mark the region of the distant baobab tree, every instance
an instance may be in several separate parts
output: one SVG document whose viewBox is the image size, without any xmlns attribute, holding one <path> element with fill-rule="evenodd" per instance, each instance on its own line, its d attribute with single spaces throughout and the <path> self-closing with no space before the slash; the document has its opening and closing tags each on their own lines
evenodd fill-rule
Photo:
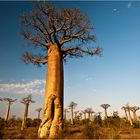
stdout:
<svg viewBox="0 0 140 140">
<path fill-rule="evenodd" d="M 113 117 L 116 117 L 114 118 L 118 117 L 118 113 L 119 115 L 118 111 L 113 111 Z"/>
<path fill-rule="evenodd" d="M 125 106 L 128 112 L 129 120 L 131 126 L 133 126 L 133 124 L 131 115 L 130 111 L 131 107 L 127 104 Z"/>
<path fill-rule="evenodd" d="M 73 121 L 73 116 L 74 118 L 73 114 L 73 110 L 77 105 L 77 103 L 76 103 L 72 101 L 72 103 L 71 101 L 68 107 L 71 109 L 71 124 L 75 123 Z"/>
<path fill-rule="evenodd" d="M 69 112 L 67 107 L 66 109 L 65 107 L 64 112 L 64 118 L 66 121 L 67 117 L 67 113 Z"/>
<path fill-rule="evenodd" d="M 140 107 L 136 106 L 131 107 L 130 109 L 133 113 L 134 121 L 137 121 L 137 117 L 136 110 L 137 112 L 140 108 Z"/>
<path fill-rule="evenodd" d="M 82 57 L 86 55 L 92 56 L 101 54 L 101 48 L 93 46 L 93 41 L 94 43 L 96 38 L 93 34 L 93 28 L 87 16 L 83 13 L 77 8 L 68 8 L 58 9 L 53 5 L 48 2 L 38 2 L 35 6 L 35 11 L 25 14 L 20 17 L 20 21 L 22 26 L 21 34 L 23 38 L 27 40 L 33 47 L 43 49 L 42 54 L 37 54 L 26 52 L 22 55 L 22 60 L 28 63 L 32 63 L 39 66 L 46 64 L 49 66 L 47 68 L 46 87 L 44 103 L 44 114 L 42 122 L 39 128 L 38 134 L 40 138 L 44 138 L 48 136 L 50 138 L 56 138 L 58 134 L 62 131 L 63 107 L 63 81 L 64 77 L 63 72 L 63 62 L 69 58 L 74 58 Z"/>
<path fill-rule="evenodd" d="M 86 119 L 86 109 L 80 112 L 82 112 L 84 116 L 84 119 Z"/>
<path fill-rule="evenodd" d="M 9 117 L 10 108 L 12 103 L 16 101 L 18 99 L 5 98 L 2 99 L 2 100 L 7 102 L 8 103 L 8 107 L 5 115 L 5 121 L 7 121 Z"/>
<path fill-rule="evenodd" d="M 40 119 L 40 113 L 42 109 L 43 108 L 37 108 L 36 110 L 38 113 L 38 119 Z"/>
<path fill-rule="evenodd" d="M 101 104 L 100 106 L 104 109 L 105 113 L 105 118 L 106 120 L 108 116 L 107 113 L 108 106 L 109 107 L 111 106 L 108 104 Z"/>
<path fill-rule="evenodd" d="M 74 114 L 74 119 L 77 119 L 77 115 L 79 111 L 75 111 Z"/>
<path fill-rule="evenodd" d="M 125 117 L 128 122 L 127 108 L 126 106 L 122 106 L 121 110 L 122 109 L 123 109 L 125 113 Z"/>
<path fill-rule="evenodd" d="M 26 125 L 26 121 L 28 116 L 28 112 L 29 106 L 31 103 L 35 103 L 36 102 L 32 100 L 32 96 L 30 95 L 26 96 L 28 97 L 22 98 L 22 100 L 20 102 L 25 105 L 25 108 L 22 122 L 21 130 L 23 130 L 24 129 Z"/>
<path fill-rule="evenodd" d="M 81 121 L 82 119 L 82 117 L 83 113 L 81 112 L 80 111 L 78 117 Z"/>
<path fill-rule="evenodd" d="M 88 108 L 85 110 L 88 115 L 88 119 L 91 120 L 91 115 L 93 112 L 92 108 Z"/>
</svg>

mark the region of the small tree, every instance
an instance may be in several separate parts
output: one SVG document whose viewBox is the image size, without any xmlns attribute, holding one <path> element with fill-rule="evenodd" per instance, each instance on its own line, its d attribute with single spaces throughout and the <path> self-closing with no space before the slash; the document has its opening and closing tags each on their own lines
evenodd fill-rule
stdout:
<svg viewBox="0 0 140 140">
<path fill-rule="evenodd" d="M 105 113 L 105 118 L 106 120 L 108 116 L 107 113 L 107 109 L 111 106 L 108 104 L 101 104 L 100 106 L 104 109 Z"/>
<path fill-rule="evenodd" d="M 73 114 L 73 110 L 77 105 L 77 103 L 76 103 L 72 101 L 72 103 L 71 101 L 68 107 L 71 109 L 71 124 L 73 125 L 74 124 L 73 121 L 73 116 L 74 118 Z"/>
<path fill-rule="evenodd" d="M 126 120 L 128 121 L 127 108 L 126 106 L 122 106 L 121 110 L 122 109 L 123 109 L 125 113 Z"/>
<path fill-rule="evenodd" d="M 20 102 L 25 105 L 24 116 L 23 117 L 21 129 L 22 131 L 24 129 L 26 125 L 26 121 L 28 116 L 28 112 L 29 106 L 31 103 L 35 103 L 36 102 L 32 100 L 32 96 L 30 95 L 26 96 L 28 97 L 22 98 L 22 100 Z"/>
<path fill-rule="evenodd" d="M 40 119 L 40 113 L 42 109 L 43 108 L 37 108 L 36 110 L 38 113 L 38 119 Z"/>
<path fill-rule="evenodd" d="M 9 117 L 10 108 L 11 104 L 17 100 L 18 99 L 5 98 L 2 99 L 2 100 L 7 102 L 8 103 L 8 107 L 5 115 L 5 121 L 7 121 Z"/>
<path fill-rule="evenodd" d="M 135 121 L 137 121 L 137 117 L 136 110 L 137 112 L 140 108 L 140 107 L 136 106 L 132 106 L 134 107 L 130 107 L 130 109 L 133 113 L 134 122 Z"/>
</svg>

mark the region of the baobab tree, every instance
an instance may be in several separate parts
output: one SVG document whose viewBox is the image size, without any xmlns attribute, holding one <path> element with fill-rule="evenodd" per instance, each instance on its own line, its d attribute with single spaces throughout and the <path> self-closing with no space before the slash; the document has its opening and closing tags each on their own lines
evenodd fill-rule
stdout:
<svg viewBox="0 0 140 140">
<path fill-rule="evenodd" d="M 131 126 L 133 126 L 133 124 L 131 115 L 130 111 L 131 107 L 127 104 L 125 106 L 128 112 L 129 120 Z"/>
<path fill-rule="evenodd" d="M 133 113 L 134 121 L 137 121 L 137 117 L 136 110 L 137 112 L 140 108 L 140 107 L 136 106 L 132 106 L 134 107 L 130 107 L 130 109 Z"/>
<path fill-rule="evenodd" d="M 43 108 L 37 108 L 36 110 L 38 113 L 38 119 L 40 119 L 40 113 L 42 109 Z"/>
<path fill-rule="evenodd" d="M 76 57 L 76 58 L 81 57 L 88 55 L 92 56 L 101 54 L 101 48 L 95 47 L 91 43 L 95 42 L 95 35 L 93 35 L 93 28 L 88 18 L 85 14 L 80 11 L 80 9 L 74 8 L 69 9 L 69 8 L 58 9 L 53 5 L 48 2 L 38 2 L 35 6 L 35 11 L 25 14 L 20 17 L 20 21 L 22 26 L 21 34 L 24 39 L 36 48 L 40 48 L 43 50 L 41 54 L 37 54 L 28 52 L 25 52 L 22 56 L 22 60 L 28 63 L 32 63 L 39 66 L 43 64 L 47 64 L 47 69 L 46 84 L 44 102 L 44 114 L 43 119 L 38 131 L 38 136 L 41 138 L 49 137 L 50 138 L 56 138 L 59 133 L 62 129 L 63 109 L 63 62 L 69 58 Z"/>
<path fill-rule="evenodd" d="M 18 99 L 5 98 L 2 99 L 2 100 L 7 102 L 8 104 L 7 110 L 5 116 L 5 121 L 7 121 L 9 117 L 10 108 L 12 103 L 16 101 Z"/>
<path fill-rule="evenodd" d="M 128 121 L 127 108 L 126 106 L 122 106 L 121 110 L 122 109 L 123 109 L 125 113 L 126 120 Z"/>
<path fill-rule="evenodd" d="M 25 108 L 22 122 L 21 130 L 23 130 L 24 129 L 26 125 L 26 121 L 28 116 L 28 112 L 29 106 L 31 103 L 35 103 L 36 102 L 32 100 L 32 96 L 30 95 L 26 96 L 28 97 L 22 98 L 22 100 L 20 102 L 25 105 Z"/>
<path fill-rule="evenodd" d="M 71 109 L 71 124 L 73 124 L 73 110 L 77 105 L 77 103 L 76 103 L 72 101 L 72 103 L 71 101 L 68 107 Z"/>
<path fill-rule="evenodd" d="M 77 119 L 77 115 L 79 112 L 80 111 L 75 111 L 74 114 L 74 119 Z"/>
<path fill-rule="evenodd" d="M 83 113 L 81 112 L 80 111 L 78 117 L 81 121 L 82 119 L 82 117 Z"/>
<path fill-rule="evenodd" d="M 88 115 L 88 119 L 91 120 L 91 116 L 93 112 L 92 108 L 88 108 L 86 109 L 85 110 L 85 111 Z"/>
<path fill-rule="evenodd" d="M 104 109 L 105 113 L 105 118 L 106 120 L 108 116 L 107 113 L 108 106 L 109 107 L 111 106 L 108 104 L 101 104 L 100 106 Z"/>
<path fill-rule="evenodd" d="M 84 115 L 84 119 L 86 119 L 86 109 L 82 111 L 81 111 Z"/>
</svg>

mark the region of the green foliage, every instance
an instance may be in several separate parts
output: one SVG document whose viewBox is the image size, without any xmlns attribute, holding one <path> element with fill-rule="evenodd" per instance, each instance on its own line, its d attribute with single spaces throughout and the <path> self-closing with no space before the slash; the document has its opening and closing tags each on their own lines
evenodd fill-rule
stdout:
<svg viewBox="0 0 140 140">
<path fill-rule="evenodd" d="M 133 123 L 133 127 L 136 128 L 140 128 L 140 121 L 134 121 Z"/>
<path fill-rule="evenodd" d="M 35 119 L 27 118 L 26 125 L 26 127 L 39 127 L 40 123 L 41 123 L 41 119 Z"/>
</svg>

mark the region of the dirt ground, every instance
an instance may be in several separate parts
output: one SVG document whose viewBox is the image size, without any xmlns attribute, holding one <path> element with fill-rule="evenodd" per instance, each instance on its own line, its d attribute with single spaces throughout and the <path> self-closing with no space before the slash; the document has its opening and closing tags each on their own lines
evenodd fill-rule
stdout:
<svg viewBox="0 0 140 140">
<path fill-rule="evenodd" d="M 96 130 L 96 134 L 94 131 L 94 138 L 99 139 L 140 139 L 140 129 L 125 129 L 117 131 L 112 130 L 108 129 L 103 129 L 98 132 L 97 134 L 98 130 Z M 26 129 L 23 131 L 18 130 L 20 129 L 10 128 L 5 128 L 5 129 L 1 131 L 0 138 L 3 139 L 37 139 L 37 128 L 33 127 L 30 127 Z M 91 134 L 87 134 L 82 131 L 84 131 L 82 126 L 78 127 L 72 128 L 67 128 L 67 130 L 65 130 L 63 136 L 60 137 L 63 139 L 89 139 L 89 136 L 87 135 L 93 135 Z"/>
</svg>

